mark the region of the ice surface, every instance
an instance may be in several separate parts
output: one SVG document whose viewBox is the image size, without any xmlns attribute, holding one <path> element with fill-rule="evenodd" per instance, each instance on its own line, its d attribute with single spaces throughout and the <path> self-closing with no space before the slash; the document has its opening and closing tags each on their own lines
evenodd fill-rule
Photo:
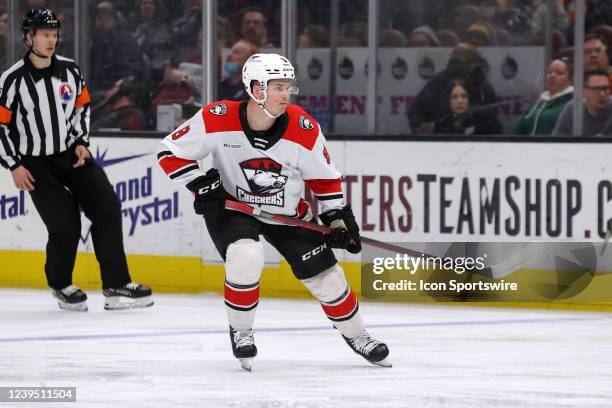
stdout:
<svg viewBox="0 0 612 408">
<path fill-rule="evenodd" d="M 389 344 L 393 369 L 372 366 L 351 351 L 325 317 L 316 301 L 262 299 L 257 313 L 255 337 L 259 351 L 251 373 L 244 371 L 232 356 L 223 301 L 218 295 L 155 295 L 156 305 L 150 309 L 104 312 L 101 293 L 89 291 L 89 313 L 61 312 L 47 290 L 0 289 L 0 386 L 77 386 L 77 403 L 51 404 L 0 403 L 0 407 L 185 407 L 369 407 L 612 407 L 612 317 L 608 314 L 438 306 L 363 303 L 361 309 L 371 334 Z"/>
</svg>

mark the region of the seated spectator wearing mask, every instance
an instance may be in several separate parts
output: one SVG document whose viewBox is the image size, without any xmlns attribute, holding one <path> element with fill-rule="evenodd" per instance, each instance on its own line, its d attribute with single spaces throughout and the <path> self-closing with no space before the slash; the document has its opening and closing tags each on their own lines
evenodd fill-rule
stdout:
<svg viewBox="0 0 612 408">
<path fill-rule="evenodd" d="M 573 70 L 571 62 L 566 58 L 553 60 L 549 65 L 546 76 L 546 91 L 541 94 L 537 101 L 528 107 L 513 129 L 513 134 L 522 135 L 551 135 L 556 124 L 563 109 L 568 102 L 572 100 L 574 87 L 572 86 Z"/>
<path fill-rule="evenodd" d="M 610 88 L 608 80 L 608 73 L 604 70 L 593 70 L 585 73 L 583 96 L 584 96 L 583 125 L 583 136 L 608 136 L 612 135 L 612 97 L 609 96 Z M 567 103 L 561 114 L 557 124 L 552 135 L 573 136 L 573 101 Z"/>
<path fill-rule="evenodd" d="M 448 96 L 450 111 L 435 122 L 433 133 L 438 134 L 467 135 L 478 135 L 501 134 L 503 131 L 503 127 L 495 115 L 486 109 L 470 108 L 470 98 L 464 82 L 460 80 L 454 80 L 451 85 Z"/>
<path fill-rule="evenodd" d="M 228 76 L 219 84 L 218 96 L 220 100 L 247 100 L 250 98 L 242 82 L 242 69 L 246 61 L 250 56 L 259 52 L 257 46 L 248 40 L 240 39 L 231 47 L 231 51 L 223 65 L 223 70 Z"/>
</svg>

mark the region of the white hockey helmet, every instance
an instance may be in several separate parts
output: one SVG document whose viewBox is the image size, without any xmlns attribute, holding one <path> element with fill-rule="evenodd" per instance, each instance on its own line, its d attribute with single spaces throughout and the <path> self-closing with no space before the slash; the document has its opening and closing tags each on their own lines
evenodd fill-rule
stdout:
<svg viewBox="0 0 612 408">
<path fill-rule="evenodd" d="M 269 80 L 284 79 L 288 79 L 294 82 L 293 86 L 290 92 L 292 94 L 298 94 L 298 89 L 295 78 L 295 71 L 292 65 L 288 59 L 278 54 L 269 54 L 257 53 L 248 58 L 243 67 L 242 72 L 242 81 L 249 96 L 258 103 L 258 104 L 270 117 L 279 117 L 270 113 L 264 106 L 267 99 L 267 88 Z M 252 81 L 257 81 L 257 82 L 264 95 L 263 99 L 257 99 L 253 94 L 251 88 Z"/>
</svg>

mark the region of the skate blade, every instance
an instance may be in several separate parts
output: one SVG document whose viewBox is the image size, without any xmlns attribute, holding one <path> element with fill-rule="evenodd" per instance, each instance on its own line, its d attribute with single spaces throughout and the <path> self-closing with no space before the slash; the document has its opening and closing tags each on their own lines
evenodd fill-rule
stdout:
<svg viewBox="0 0 612 408">
<path fill-rule="evenodd" d="M 238 359 L 240 363 L 242 368 L 247 371 L 250 372 L 252 371 L 252 364 L 253 358 L 241 358 L 239 359 Z"/>
<path fill-rule="evenodd" d="M 382 367 L 391 368 L 392 366 L 391 362 L 386 358 L 382 360 L 377 362 L 370 361 L 370 363 L 374 364 Z"/>
<path fill-rule="evenodd" d="M 58 305 L 60 309 L 70 311 L 84 312 L 88 311 L 88 307 L 86 302 L 81 302 L 73 304 L 68 303 L 60 301 L 58 301 Z"/>
<path fill-rule="evenodd" d="M 135 299 L 122 296 L 115 296 L 111 297 L 106 297 L 105 300 L 104 310 L 120 310 L 138 308 L 143 308 L 152 306 L 154 303 L 152 296 L 148 296 L 140 298 L 135 298 Z"/>
</svg>

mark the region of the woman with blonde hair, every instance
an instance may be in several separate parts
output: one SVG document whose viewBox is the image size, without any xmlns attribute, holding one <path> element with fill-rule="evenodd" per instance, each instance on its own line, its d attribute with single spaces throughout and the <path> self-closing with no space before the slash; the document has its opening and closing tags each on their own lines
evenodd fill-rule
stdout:
<svg viewBox="0 0 612 408">
<path fill-rule="evenodd" d="M 546 91 L 542 93 L 536 102 L 530 105 L 514 127 L 513 134 L 524 135 L 550 135 L 555 127 L 562 111 L 566 104 L 573 99 L 573 85 L 572 87 L 573 67 L 571 61 L 567 58 L 560 58 L 552 61 L 549 65 L 546 76 Z"/>
</svg>

